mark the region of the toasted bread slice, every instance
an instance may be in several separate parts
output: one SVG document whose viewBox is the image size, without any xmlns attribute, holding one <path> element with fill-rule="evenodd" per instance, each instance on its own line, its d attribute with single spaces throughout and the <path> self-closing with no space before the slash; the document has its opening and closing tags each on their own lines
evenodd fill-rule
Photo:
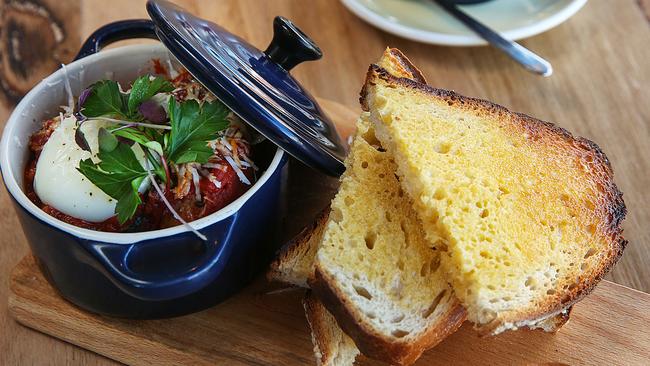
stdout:
<svg viewBox="0 0 650 366">
<path fill-rule="evenodd" d="M 441 263 L 457 295 L 468 311 L 468 318 L 484 331 L 494 333 L 523 326 L 536 327 L 550 317 L 560 313 L 587 294 L 619 258 L 626 244 L 620 225 L 626 213 L 622 195 L 614 183 L 612 170 L 604 153 L 591 141 L 574 136 L 555 125 L 513 112 L 486 101 L 470 98 L 395 76 L 375 64 L 369 70 L 362 97 L 382 145 L 396 161 L 401 185 L 412 199 L 429 241 L 442 252 Z"/>
<path fill-rule="evenodd" d="M 273 260 L 267 273 L 267 279 L 271 281 L 276 281 L 301 287 L 308 288 L 307 279 L 313 275 L 313 264 L 315 255 L 322 238 L 323 231 L 329 215 L 330 210 L 329 206 L 320 212 L 313 223 L 306 227 L 295 237 L 281 248 L 275 259 Z"/>
<path fill-rule="evenodd" d="M 409 364 L 415 361 L 424 350 L 436 344 L 458 328 L 464 319 L 464 312 L 440 275 L 438 267 L 438 254 L 423 243 L 423 234 L 408 201 L 400 197 L 400 190 L 394 174 L 395 166 L 381 151 L 366 118 L 362 116 L 357 125 L 357 132 L 353 141 L 350 155 L 346 161 L 347 169 L 341 180 L 341 187 L 332 204 L 332 211 L 315 264 L 315 274 L 309 283 L 366 356 L 396 364 Z M 425 82 L 420 72 L 397 49 L 387 49 L 379 62 L 393 74 Z"/>
<path fill-rule="evenodd" d="M 336 318 L 340 326 L 355 342 L 364 355 L 395 364 L 405 365 L 414 362 L 423 351 L 435 345 L 458 328 L 465 318 L 465 313 L 453 294 L 439 266 L 441 254 L 429 245 L 409 199 L 402 191 L 395 175 L 396 165 L 379 146 L 370 145 L 376 141 L 367 121 L 362 115 L 346 164 L 346 171 L 341 179 L 341 186 L 331 205 L 332 209 L 315 262 L 315 277 L 309 281 L 311 288 Z"/>
<path fill-rule="evenodd" d="M 360 352 L 350 337 L 343 333 L 334 318 L 314 295 L 309 290 L 303 300 L 303 304 L 308 322 L 312 331 L 312 342 L 314 346 L 314 353 L 316 357 L 318 365 L 327 366 L 343 366 L 352 365 Z"/>
</svg>

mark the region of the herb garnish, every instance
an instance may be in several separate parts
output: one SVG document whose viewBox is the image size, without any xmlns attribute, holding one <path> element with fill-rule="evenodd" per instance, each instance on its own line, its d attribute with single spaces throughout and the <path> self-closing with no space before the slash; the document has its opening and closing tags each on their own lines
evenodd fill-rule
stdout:
<svg viewBox="0 0 650 366">
<path fill-rule="evenodd" d="M 133 116 L 137 114 L 137 109 L 140 104 L 148 100 L 158 93 L 166 92 L 170 92 L 174 90 L 174 86 L 168 81 L 161 77 L 158 77 L 151 79 L 147 74 L 137 79 L 132 85 L 127 104 L 129 115 Z"/>
<path fill-rule="evenodd" d="M 90 159 L 80 161 L 78 170 L 94 184 L 108 195 L 117 200 L 115 211 L 121 225 L 129 220 L 142 202 L 138 191 L 143 181 L 153 173 L 168 189 L 170 184 L 168 164 L 205 163 L 214 153 L 208 142 L 218 138 L 218 133 L 229 126 L 228 116 L 229 110 L 220 101 L 198 103 L 195 99 L 178 103 L 173 96 L 169 96 L 168 108 L 169 116 L 165 116 L 161 129 L 152 128 L 157 126 L 146 122 L 161 123 L 161 121 L 151 121 L 138 110 L 145 103 L 154 103 L 153 97 L 160 93 L 170 93 L 175 88 L 170 82 L 160 77 L 152 77 L 145 75 L 135 80 L 129 93 L 121 92 L 119 84 L 111 80 L 99 81 L 83 92 L 78 106 L 82 109 L 76 114 L 82 117 L 81 122 L 97 119 L 117 122 L 115 127 L 99 129 L 99 163 L 95 163 Z M 144 152 L 148 162 L 147 167 L 143 167 L 131 147 L 133 143 L 138 144 Z M 78 126 L 75 141 L 83 148 L 89 148 Z M 145 109 L 150 110 L 151 104 Z"/>
<path fill-rule="evenodd" d="M 104 116 L 124 119 L 128 119 L 124 95 L 120 91 L 119 84 L 111 80 L 103 80 L 93 84 L 90 88 L 90 92 L 86 97 L 83 106 L 83 115 L 87 117 L 95 117 Z"/>
<path fill-rule="evenodd" d="M 217 132 L 228 127 L 229 123 L 226 118 L 229 112 L 227 108 L 220 102 L 204 103 L 201 107 L 196 100 L 185 101 L 179 105 L 174 99 L 170 97 L 169 112 L 172 129 L 165 152 L 169 160 L 177 164 L 192 162 L 206 163 L 213 153 L 212 149 L 205 142 L 217 138 Z"/>
<path fill-rule="evenodd" d="M 171 92 L 174 88 L 170 82 L 161 77 L 156 77 L 152 79 L 147 75 L 137 78 L 133 84 L 129 94 L 124 94 L 120 92 L 120 88 L 118 83 L 112 80 L 103 80 L 93 84 L 90 88 L 90 93 L 85 97 L 82 113 L 85 117 L 108 117 L 125 120 L 134 121 L 140 121 L 144 119 L 138 112 L 137 107 L 143 102 L 150 99 L 156 94 L 166 92 Z"/>
<path fill-rule="evenodd" d="M 128 145 L 118 141 L 115 137 L 104 129 L 100 129 L 99 136 L 99 147 L 98 158 L 102 161 L 97 165 L 89 158 L 80 162 L 78 170 L 95 185 L 111 197 L 117 200 L 117 204 L 115 210 L 118 216 L 118 221 L 122 224 L 132 217 L 141 201 L 138 190 L 148 172 L 142 166 L 136 157 L 132 149 Z"/>
</svg>

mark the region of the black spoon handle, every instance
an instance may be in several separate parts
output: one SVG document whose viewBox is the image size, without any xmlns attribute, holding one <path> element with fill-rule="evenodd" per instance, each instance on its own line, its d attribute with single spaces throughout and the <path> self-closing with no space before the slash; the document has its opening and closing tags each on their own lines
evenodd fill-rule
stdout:
<svg viewBox="0 0 650 366">
<path fill-rule="evenodd" d="M 494 31 L 470 16 L 461 10 L 451 0 L 433 0 L 437 3 L 453 16 L 462 22 L 469 28 L 488 42 L 501 50 L 507 54 L 513 59 L 530 71 L 545 76 L 550 76 L 553 71 L 551 64 L 541 57 L 515 42 L 507 40 Z"/>
</svg>

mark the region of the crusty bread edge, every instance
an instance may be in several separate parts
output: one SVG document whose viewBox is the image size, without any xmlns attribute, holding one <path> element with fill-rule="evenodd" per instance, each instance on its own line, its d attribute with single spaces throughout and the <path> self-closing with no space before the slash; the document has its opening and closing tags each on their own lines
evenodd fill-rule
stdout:
<svg viewBox="0 0 650 366">
<path fill-rule="evenodd" d="M 411 63 L 411 61 L 399 50 L 395 48 L 387 48 L 382 55 L 382 63 L 388 63 L 396 68 L 394 74 L 387 71 L 390 74 L 396 77 L 412 80 L 419 83 L 426 84 L 426 80 L 419 69 Z M 367 83 L 364 83 L 359 101 L 364 111 L 368 110 L 364 96 L 366 91 L 365 90 Z"/>
<path fill-rule="evenodd" d="M 311 291 L 307 291 L 302 301 L 305 312 L 306 318 L 311 330 L 312 343 L 314 347 L 314 352 L 318 365 L 340 365 L 345 359 L 349 359 L 351 364 L 360 353 L 358 349 L 351 339 L 342 331 L 333 317 L 327 310 L 322 303 Z M 341 339 L 336 339 L 333 335 L 332 330 L 340 334 Z"/>
<path fill-rule="evenodd" d="M 530 324 L 527 327 L 532 330 L 538 329 L 548 333 L 555 333 L 570 320 L 570 314 L 572 310 L 572 306 L 570 306 L 559 313 L 553 316 L 550 316 L 535 323 Z"/>
<path fill-rule="evenodd" d="M 339 289 L 331 285 L 335 280 L 329 277 L 326 271 L 321 270 L 318 263 L 315 267 L 314 277 L 309 280 L 310 286 L 330 313 L 334 315 L 339 325 L 354 341 L 363 354 L 372 358 L 399 365 L 409 365 L 416 361 L 424 351 L 434 346 L 458 329 L 465 319 L 466 313 L 454 297 L 455 304 L 444 314 L 440 316 L 444 320 L 436 323 L 436 326 L 427 329 L 425 334 L 419 337 L 415 343 L 407 340 L 388 340 L 382 335 L 377 333 L 367 324 L 360 322 L 353 316 L 355 309 L 351 308 L 346 297 Z"/>
<path fill-rule="evenodd" d="M 410 79 L 423 84 L 428 84 L 425 78 L 421 72 L 399 49 L 395 48 L 388 48 L 384 55 L 393 65 L 400 65 L 406 73 L 403 75 L 390 73 L 394 76 L 402 77 L 406 77 Z"/>
<path fill-rule="evenodd" d="M 602 209 L 609 214 L 609 222 L 605 236 L 611 237 L 612 245 L 610 252 L 592 278 L 582 282 L 572 290 L 563 292 L 563 296 L 559 302 L 550 302 L 539 307 L 540 311 L 524 313 L 511 313 L 510 319 L 496 319 L 492 322 L 479 327 L 479 332 L 483 334 L 496 334 L 505 330 L 532 326 L 552 316 L 556 316 L 583 298 L 592 291 L 605 274 L 608 273 L 621 256 L 628 242 L 623 238 L 621 224 L 627 212 L 622 198 L 622 194 L 613 181 L 613 172 L 609 161 L 604 153 L 596 143 L 581 137 L 575 137 L 568 131 L 552 123 L 539 120 L 521 113 L 510 112 L 507 108 L 485 100 L 463 96 L 454 92 L 436 88 L 405 78 L 396 77 L 377 65 L 371 65 L 368 71 L 360 99 L 364 110 L 368 111 L 366 98 L 369 92 L 369 87 L 375 84 L 377 79 L 382 79 L 387 82 L 407 88 L 415 89 L 451 103 L 456 103 L 461 107 L 473 113 L 482 113 L 487 115 L 500 114 L 511 115 L 514 122 L 518 123 L 524 128 L 531 128 L 544 129 L 557 135 L 564 139 L 570 139 L 582 145 L 592 151 L 594 156 L 594 164 L 600 165 L 608 172 L 605 196 L 608 204 Z"/>
<path fill-rule="evenodd" d="M 316 235 L 322 235 L 324 228 L 329 216 L 330 210 L 329 204 L 320 212 L 312 223 L 307 226 L 289 242 L 282 247 L 270 265 L 266 275 L 267 280 L 273 282 L 281 282 L 299 287 L 308 288 L 307 279 L 309 276 L 302 277 L 292 276 L 293 272 L 291 266 L 297 262 L 295 259 L 301 258 L 301 252 L 306 254 L 313 249 L 309 244 L 311 239 Z M 313 264 L 313 258 L 309 261 Z"/>
</svg>

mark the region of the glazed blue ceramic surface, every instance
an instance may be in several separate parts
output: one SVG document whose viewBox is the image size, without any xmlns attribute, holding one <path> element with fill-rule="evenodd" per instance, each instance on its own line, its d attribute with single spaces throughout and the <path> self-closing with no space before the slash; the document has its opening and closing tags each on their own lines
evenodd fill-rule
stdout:
<svg viewBox="0 0 650 366">
<path fill-rule="evenodd" d="M 236 213 L 200 230 L 209 240 L 205 244 L 190 232 L 129 244 L 117 244 L 80 239 L 37 218 L 14 200 L 14 205 L 31 248 L 44 275 L 63 297 L 80 307 L 93 312 L 111 316 L 146 319 L 177 316 L 205 309 L 229 297 L 250 282 L 267 264 L 278 244 L 277 237 L 283 206 L 282 186 L 287 173 L 286 154 L 278 169 Z"/>
</svg>

